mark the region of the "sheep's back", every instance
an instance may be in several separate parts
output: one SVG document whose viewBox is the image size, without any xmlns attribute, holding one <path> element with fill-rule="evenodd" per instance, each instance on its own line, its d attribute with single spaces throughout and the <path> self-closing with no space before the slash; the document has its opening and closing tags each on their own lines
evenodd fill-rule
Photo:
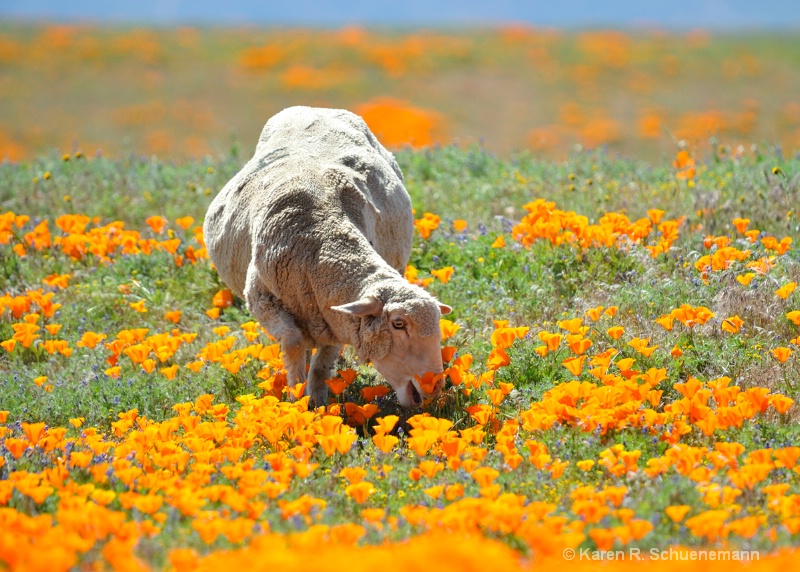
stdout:
<svg viewBox="0 0 800 572">
<path fill-rule="evenodd" d="M 393 155 L 384 148 L 360 117 L 346 110 L 293 107 L 282 111 L 267 122 L 260 137 L 257 152 L 272 153 L 279 149 L 288 156 L 303 157 L 310 169 L 319 169 L 323 178 L 330 183 L 323 186 L 333 202 L 340 203 L 346 215 L 367 238 L 372 246 L 390 266 L 402 272 L 410 256 L 413 238 L 413 217 L 410 198 L 403 184 L 402 173 Z M 356 188 L 360 193 L 342 193 L 343 186 Z M 330 176 L 329 170 L 336 171 L 337 176 Z"/>
<path fill-rule="evenodd" d="M 244 291 L 247 269 L 259 246 L 271 254 L 293 250 L 300 241 L 307 253 L 309 236 L 325 237 L 326 217 L 345 216 L 390 266 L 402 272 L 410 254 L 413 231 L 413 217 L 409 197 L 402 183 L 402 176 L 394 158 L 377 140 L 360 117 L 343 110 L 294 107 L 280 112 L 269 120 L 262 131 L 254 156 L 224 188 L 209 207 L 204 227 L 206 246 L 221 278 L 240 296 Z"/>
</svg>

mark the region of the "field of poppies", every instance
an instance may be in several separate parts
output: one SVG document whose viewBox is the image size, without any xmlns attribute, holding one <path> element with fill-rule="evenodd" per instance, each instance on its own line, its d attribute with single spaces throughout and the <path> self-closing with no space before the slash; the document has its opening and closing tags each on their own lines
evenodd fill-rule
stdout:
<svg viewBox="0 0 800 572">
<path fill-rule="evenodd" d="M 651 164 L 582 151 L 559 163 L 524 153 L 500 159 L 480 147 L 447 147 L 397 152 L 417 213 L 415 248 L 405 275 L 455 308 L 441 326 L 447 386 L 440 399 L 418 411 L 404 411 L 372 368 L 345 351 L 329 384 L 332 396 L 328 407 L 310 411 L 300 388 L 287 388 L 279 347 L 219 281 L 204 252 L 201 222 L 212 195 L 240 168 L 239 156 L 175 163 L 149 158 L 87 158 L 81 151 L 0 166 L 0 534 L 0 567 L 15 570 L 177 570 L 373 569 L 422 566 L 445 570 L 509 569 L 593 569 L 597 558 L 625 557 L 608 569 L 738 569 L 736 563 L 688 560 L 693 555 L 753 560 L 747 570 L 793 567 L 800 534 L 800 428 L 795 400 L 800 383 L 800 259 L 797 254 L 800 161 L 755 148 L 725 148 L 703 157 L 682 149 L 669 161 Z"/>
<path fill-rule="evenodd" d="M 609 570 L 790 570 L 800 555 L 800 356 L 800 219 L 800 53 L 795 34 L 548 30 L 515 25 L 482 30 L 132 28 L 0 22 L 0 474 L 0 570 L 348 570 L 594 570 L 601 559 Z M 446 390 L 421 410 L 403 410 L 373 368 L 345 349 L 330 380 L 331 403 L 310 411 L 302 387 L 288 388 L 280 348 L 220 281 L 205 253 L 201 221 L 212 198 L 244 163 L 266 118 L 290 104 L 346 107 L 362 115 L 383 143 L 395 149 L 416 211 L 415 245 L 406 275 L 455 309 L 441 324 Z"/>
<path fill-rule="evenodd" d="M 790 151 L 800 147 L 800 50 L 795 31 L 709 33 L 701 30 L 558 30 L 518 25 L 481 29 L 370 29 L 355 27 L 336 29 L 258 28 L 161 28 L 0 22 L 0 159 L 30 160 L 42 153 L 82 151 L 88 155 L 154 154 L 174 160 L 226 153 L 233 145 L 249 149 L 267 118 L 288 106 L 300 104 L 351 109 L 363 116 L 385 145 L 446 143 L 480 144 L 497 153 L 528 149 L 562 159 L 576 146 L 607 149 L 661 161 L 682 139 L 708 152 L 710 138 L 722 139 L 732 147 L 765 142 Z"/>
</svg>

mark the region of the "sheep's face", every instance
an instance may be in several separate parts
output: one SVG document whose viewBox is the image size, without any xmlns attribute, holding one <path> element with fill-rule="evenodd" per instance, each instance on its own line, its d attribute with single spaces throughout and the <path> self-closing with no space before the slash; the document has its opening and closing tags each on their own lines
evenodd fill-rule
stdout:
<svg viewBox="0 0 800 572">
<path fill-rule="evenodd" d="M 384 304 L 373 298 L 333 308 L 362 317 L 362 339 L 367 350 L 363 357 L 370 359 L 378 371 L 394 389 L 402 407 L 419 407 L 425 401 L 439 395 L 443 386 L 442 371 L 440 316 L 451 312 L 450 307 L 441 304 L 428 294 L 423 297 Z M 374 340 L 374 350 L 368 346 Z"/>
<path fill-rule="evenodd" d="M 441 311 L 438 303 L 425 308 L 413 308 L 411 312 L 404 308 L 386 309 L 383 324 L 391 336 L 391 350 L 384 356 L 372 360 L 376 368 L 396 391 L 400 404 L 406 407 L 420 406 L 425 399 L 436 397 L 441 391 L 443 383 L 441 375 L 443 368 L 440 345 L 441 341 L 439 322 Z M 435 324 L 435 328 L 430 327 L 431 323 Z"/>
</svg>

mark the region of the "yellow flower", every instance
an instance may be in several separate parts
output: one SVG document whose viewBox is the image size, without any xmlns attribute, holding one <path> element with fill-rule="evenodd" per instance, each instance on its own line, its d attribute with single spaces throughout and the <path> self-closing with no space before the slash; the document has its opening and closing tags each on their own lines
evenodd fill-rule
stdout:
<svg viewBox="0 0 800 572">
<path fill-rule="evenodd" d="M 755 273 L 746 273 L 748 274 L 741 275 L 736 278 L 738 282 L 744 286 L 748 286 L 752 280 L 755 276 Z"/>
</svg>

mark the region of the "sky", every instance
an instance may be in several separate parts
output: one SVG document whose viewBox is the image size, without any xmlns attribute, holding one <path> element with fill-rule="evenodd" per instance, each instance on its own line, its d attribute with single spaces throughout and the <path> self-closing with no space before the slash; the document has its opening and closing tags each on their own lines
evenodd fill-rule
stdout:
<svg viewBox="0 0 800 572">
<path fill-rule="evenodd" d="M 0 20 L 51 20 L 104 22 L 161 25 L 183 24 L 340 26 L 353 24 L 388 26 L 476 26 L 515 22 L 554 27 L 637 27 L 729 29 L 782 28 L 800 29 L 800 0 L 440 0 L 402 0 L 391 2 L 383 0 L 224 0 L 50 0 L 0 0 Z"/>
</svg>

